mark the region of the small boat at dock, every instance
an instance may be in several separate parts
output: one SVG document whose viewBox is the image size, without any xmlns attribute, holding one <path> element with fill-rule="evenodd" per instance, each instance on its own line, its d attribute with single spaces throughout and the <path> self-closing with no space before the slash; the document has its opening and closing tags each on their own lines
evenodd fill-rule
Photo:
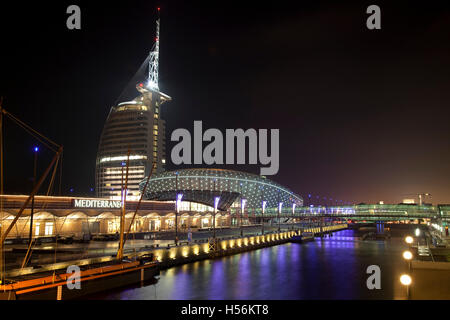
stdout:
<svg viewBox="0 0 450 320">
<path fill-rule="evenodd" d="M 35 273 L 6 280 L 4 284 L 0 285 L 0 300 L 63 300 L 76 298 L 106 290 L 143 282 L 152 279 L 159 274 L 159 263 L 153 256 L 145 255 L 138 258 L 134 261 L 128 260 L 95 264 L 91 265 L 79 266 L 80 270 L 79 277 L 75 278 L 75 273 L 67 273 L 66 269 L 42 272 Z"/>
</svg>

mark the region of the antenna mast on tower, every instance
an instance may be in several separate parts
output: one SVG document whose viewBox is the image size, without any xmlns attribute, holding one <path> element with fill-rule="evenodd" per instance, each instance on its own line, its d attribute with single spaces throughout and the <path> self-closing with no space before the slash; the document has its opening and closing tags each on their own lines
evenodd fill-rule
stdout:
<svg viewBox="0 0 450 320">
<path fill-rule="evenodd" d="M 154 90 L 159 91 L 158 77 L 159 61 L 159 47 L 160 25 L 160 7 L 157 8 L 158 16 L 156 23 L 156 35 L 155 42 L 152 49 L 150 53 L 149 68 L 148 80 L 147 87 Z"/>
</svg>

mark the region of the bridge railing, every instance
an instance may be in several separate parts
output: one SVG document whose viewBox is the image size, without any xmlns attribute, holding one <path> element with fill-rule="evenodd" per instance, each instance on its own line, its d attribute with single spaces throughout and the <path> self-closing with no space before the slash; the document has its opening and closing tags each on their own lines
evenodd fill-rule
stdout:
<svg viewBox="0 0 450 320">
<path fill-rule="evenodd" d="M 292 216 L 293 218 L 298 217 L 331 216 L 341 217 L 362 216 L 374 217 L 381 216 L 379 217 L 387 216 L 400 217 L 410 218 L 408 217 L 433 218 L 440 216 L 436 206 L 428 206 L 406 205 L 400 204 L 398 205 L 363 205 L 343 206 L 323 207 L 325 206 L 296 207 L 294 211 L 288 207 L 281 210 L 281 216 L 286 217 Z M 254 209 L 249 209 L 243 214 L 250 216 L 258 216 L 262 215 L 262 208 L 256 208 Z M 265 217 L 278 216 L 278 208 L 266 208 L 264 213 Z M 233 208 L 228 211 L 232 214 L 240 214 L 240 208 Z M 444 212 L 450 216 L 450 206 L 446 208 L 440 212 Z"/>
</svg>

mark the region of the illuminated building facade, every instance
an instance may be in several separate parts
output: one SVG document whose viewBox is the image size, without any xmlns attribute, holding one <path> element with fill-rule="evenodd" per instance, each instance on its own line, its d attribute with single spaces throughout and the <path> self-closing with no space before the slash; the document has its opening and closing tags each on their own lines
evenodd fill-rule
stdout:
<svg viewBox="0 0 450 320">
<path fill-rule="evenodd" d="M 164 172 L 165 158 L 165 123 L 161 116 L 161 105 L 167 101 L 171 101 L 170 97 L 159 91 L 158 79 L 159 51 L 160 19 L 156 20 L 156 37 L 154 45 L 149 55 L 148 77 L 145 83 L 139 83 L 136 87 L 141 94 L 132 101 L 120 103 L 116 106 L 112 106 L 101 135 L 96 162 L 96 192 L 98 197 L 114 199 L 122 199 L 122 189 L 126 180 L 127 199 L 133 200 L 139 198 L 139 182 L 150 173 L 152 166 L 155 168 L 154 173 Z M 128 180 L 126 173 L 126 167 L 127 159 L 129 159 L 128 172 Z"/>
<path fill-rule="evenodd" d="M 109 114 L 100 139 L 96 163 L 96 190 L 99 197 L 112 199 L 121 197 L 122 182 L 125 185 L 126 169 L 126 162 L 128 158 L 128 150 L 130 151 L 128 173 L 127 198 L 132 199 L 139 196 L 139 184 L 145 176 L 149 174 L 153 163 L 155 163 L 155 174 L 164 171 L 165 157 L 165 122 L 160 116 L 160 108 L 162 104 L 171 99 L 167 95 L 145 88 L 143 84 L 138 84 L 138 90 L 142 93 L 132 101 L 120 103 L 112 108 Z"/>
<path fill-rule="evenodd" d="M 250 209 L 261 208 L 263 200 L 268 208 L 277 208 L 281 202 L 287 209 L 294 204 L 298 207 L 303 206 L 303 199 L 288 189 L 263 176 L 233 170 L 215 169 L 184 169 L 175 171 L 164 172 L 151 176 L 144 198 L 151 200 L 170 201 L 176 199 L 176 194 L 182 194 L 183 202 L 200 203 L 214 208 L 214 197 L 221 197 L 217 208 L 223 211 L 235 206 L 240 206 L 242 199 L 245 199 L 245 208 Z M 141 190 L 145 187 L 146 179 L 144 179 L 140 185 Z"/>
</svg>

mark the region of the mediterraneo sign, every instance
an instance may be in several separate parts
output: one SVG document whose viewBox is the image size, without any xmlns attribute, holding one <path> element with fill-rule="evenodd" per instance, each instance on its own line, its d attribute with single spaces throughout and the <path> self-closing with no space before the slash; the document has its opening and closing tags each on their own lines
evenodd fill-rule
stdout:
<svg viewBox="0 0 450 320">
<path fill-rule="evenodd" d="M 107 208 L 120 209 L 121 207 L 121 201 L 119 200 L 111 200 L 89 199 L 73 199 L 73 207 L 78 208 Z"/>
</svg>

